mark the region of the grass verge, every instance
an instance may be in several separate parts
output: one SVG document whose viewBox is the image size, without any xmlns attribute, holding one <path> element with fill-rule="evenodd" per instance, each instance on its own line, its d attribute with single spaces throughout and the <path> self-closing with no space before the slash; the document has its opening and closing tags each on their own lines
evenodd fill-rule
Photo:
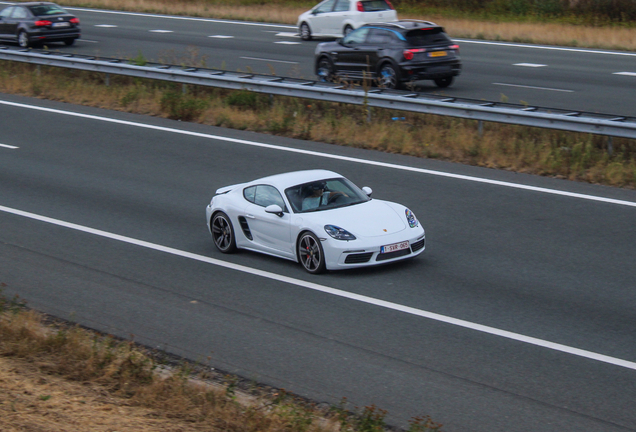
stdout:
<svg viewBox="0 0 636 432">
<path fill-rule="evenodd" d="M 266 133 L 300 139 L 450 161 L 485 167 L 494 168 L 627 188 L 636 188 L 636 140 L 613 138 L 610 152 L 608 137 L 512 125 L 485 123 L 481 134 L 477 121 L 447 117 L 300 99 L 194 86 L 183 87 L 174 83 L 116 76 L 111 76 L 107 87 L 103 74 L 50 67 L 43 67 L 15 62 L 0 62 L 0 92 L 36 97 L 90 106 L 202 123 L 215 126 Z M 205 59 L 199 57 L 194 49 L 181 59 L 171 58 L 173 64 L 192 66 L 205 66 Z M 142 62 L 141 56 L 130 61 Z"/>
<path fill-rule="evenodd" d="M 98 431 L 161 431 L 320 432 L 377 432 L 388 430 L 384 421 L 387 412 L 374 406 L 348 410 L 344 398 L 338 406 L 322 406 L 294 396 L 281 389 L 266 388 L 197 364 L 168 358 L 162 353 L 150 351 L 141 346 L 51 319 L 25 307 L 25 303 L 18 297 L 7 299 L 0 290 L 0 415 L 3 432 L 32 430 L 63 431 L 68 429 Z M 413 432 L 432 432 L 441 430 L 441 426 L 427 416 L 412 419 L 408 431 Z"/>
</svg>

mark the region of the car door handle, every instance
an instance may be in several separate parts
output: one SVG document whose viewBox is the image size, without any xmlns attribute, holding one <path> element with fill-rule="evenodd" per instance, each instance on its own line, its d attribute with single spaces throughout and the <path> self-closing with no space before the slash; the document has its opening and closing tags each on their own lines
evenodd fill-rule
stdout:
<svg viewBox="0 0 636 432">
<path fill-rule="evenodd" d="M 253 219 L 257 218 L 255 216 L 250 214 L 246 214 L 245 217 L 248 218 Z"/>
</svg>

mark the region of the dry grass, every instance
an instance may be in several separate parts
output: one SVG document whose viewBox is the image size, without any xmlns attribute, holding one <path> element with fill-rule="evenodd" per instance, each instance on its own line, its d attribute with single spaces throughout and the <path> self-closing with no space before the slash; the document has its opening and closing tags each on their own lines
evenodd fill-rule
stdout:
<svg viewBox="0 0 636 432">
<path fill-rule="evenodd" d="M 596 26 L 559 23 L 525 22 L 502 22 L 495 17 L 491 20 L 475 20 L 437 14 L 431 15 L 413 13 L 401 14 L 398 7 L 398 13 L 401 18 L 432 20 L 443 25 L 453 38 L 469 38 L 556 45 L 625 50 L 636 50 L 636 28 L 621 26 Z M 97 8 L 204 17 L 290 24 L 295 25 L 300 14 L 308 9 L 313 3 L 308 1 L 306 6 L 298 6 L 294 3 L 290 4 L 265 2 L 257 7 L 253 5 L 246 6 L 236 5 L 230 1 L 210 1 L 190 0 L 186 1 L 148 0 L 65 0 L 64 5 L 91 7 Z"/>
<path fill-rule="evenodd" d="M 165 358 L 133 344 L 62 323 L 47 323 L 42 315 L 24 308 L 19 299 L 7 300 L 0 294 L 0 430 L 9 432 L 28 431 L 61 432 L 71 430 L 94 431 L 162 431 L 313 432 L 378 432 L 383 430 L 385 412 L 374 407 L 366 407 L 356 416 L 338 407 L 322 408 L 288 394 L 283 390 L 241 385 L 240 379 L 184 362 L 178 367 L 165 362 Z M 440 426 L 425 418 L 412 420 L 411 432 L 439 431 Z"/>
</svg>

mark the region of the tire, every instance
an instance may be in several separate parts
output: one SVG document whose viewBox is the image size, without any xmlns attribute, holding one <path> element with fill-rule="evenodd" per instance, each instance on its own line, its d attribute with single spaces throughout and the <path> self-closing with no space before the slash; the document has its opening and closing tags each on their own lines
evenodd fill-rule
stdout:
<svg viewBox="0 0 636 432">
<path fill-rule="evenodd" d="M 333 64 L 330 59 L 326 57 L 322 57 L 319 61 L 316 73 L 317 73 L 318 77 L 321 82 L 333 82 L 335 77 Z"/>
<path fill-rule="evenodd" d="M 17 37 L 18 45 L 23 48 L 28 48 L 30 45 L 28 34 L 23 30 L 22 30 L 18 33 Z"/>
<path fill-rule="evenodd" d="M 72 38 L 64 40 L 65 45 L 68 46 L 72 46 L 75 42 L 76 39 L 75 38 Z"/>
<path fill-rule="evenodd" d="M 311 31 L 308 24 L 304 22 L 300 26 L 299 30 L 300 34 L 302 40 L 307 41 L 308 41 L 312 40 L 312 36 Z"/>
<path fill-rule="evenodd" d="M 401 81 L 399 73 L 391 63 L 386 63 L 381 66 L 378 76 L 379 87 L 390 89 L 399 89 L 401 86 Z"/>
<path fill-rule="evenodd" d="M 440 88 L 446 88 L 450 86 L 453 83 L 454 77 L 450 76 L 452 77 L 439 78 L 434 80 L 435 84 Z"/>
<path fill-rule="evenodd" d="M 347 37 L 346 36 L 353 31 L 353 29 L 350 25 L 346 25 L 344 28 L 343 32 L 343 36 Z"/>
<path fill-rule="evenodd" d="M 323 273 L 326 269 L 326 264 L 323 249 L 319 239 L 312 232 L 305 232 L 300 237 L 297 244 L 298 258 L 300 263 L 306 271 L 312 274 L 318 274 Z"/>
<path fill-rule="evenodd" d="M 212 218 L 211 225 L 212 237 L 217 248 L 223 253 L 232 253 L 237 250 L 233 227 L 229 217 L 223 212 L 216 212 Z"/>
</svg>

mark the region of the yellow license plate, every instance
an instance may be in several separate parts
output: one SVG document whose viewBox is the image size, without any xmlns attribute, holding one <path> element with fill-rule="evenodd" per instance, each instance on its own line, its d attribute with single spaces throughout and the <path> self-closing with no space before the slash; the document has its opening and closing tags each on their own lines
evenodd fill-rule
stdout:
<svg viewBox="0 0 636 432">
<path fill-rule="evenodd" d="M 448 55 L 446 51 L 436 51 L 434 52 L 430 52 L 429 55 L 431 57 L 440 57 Z"/>
</svg>

